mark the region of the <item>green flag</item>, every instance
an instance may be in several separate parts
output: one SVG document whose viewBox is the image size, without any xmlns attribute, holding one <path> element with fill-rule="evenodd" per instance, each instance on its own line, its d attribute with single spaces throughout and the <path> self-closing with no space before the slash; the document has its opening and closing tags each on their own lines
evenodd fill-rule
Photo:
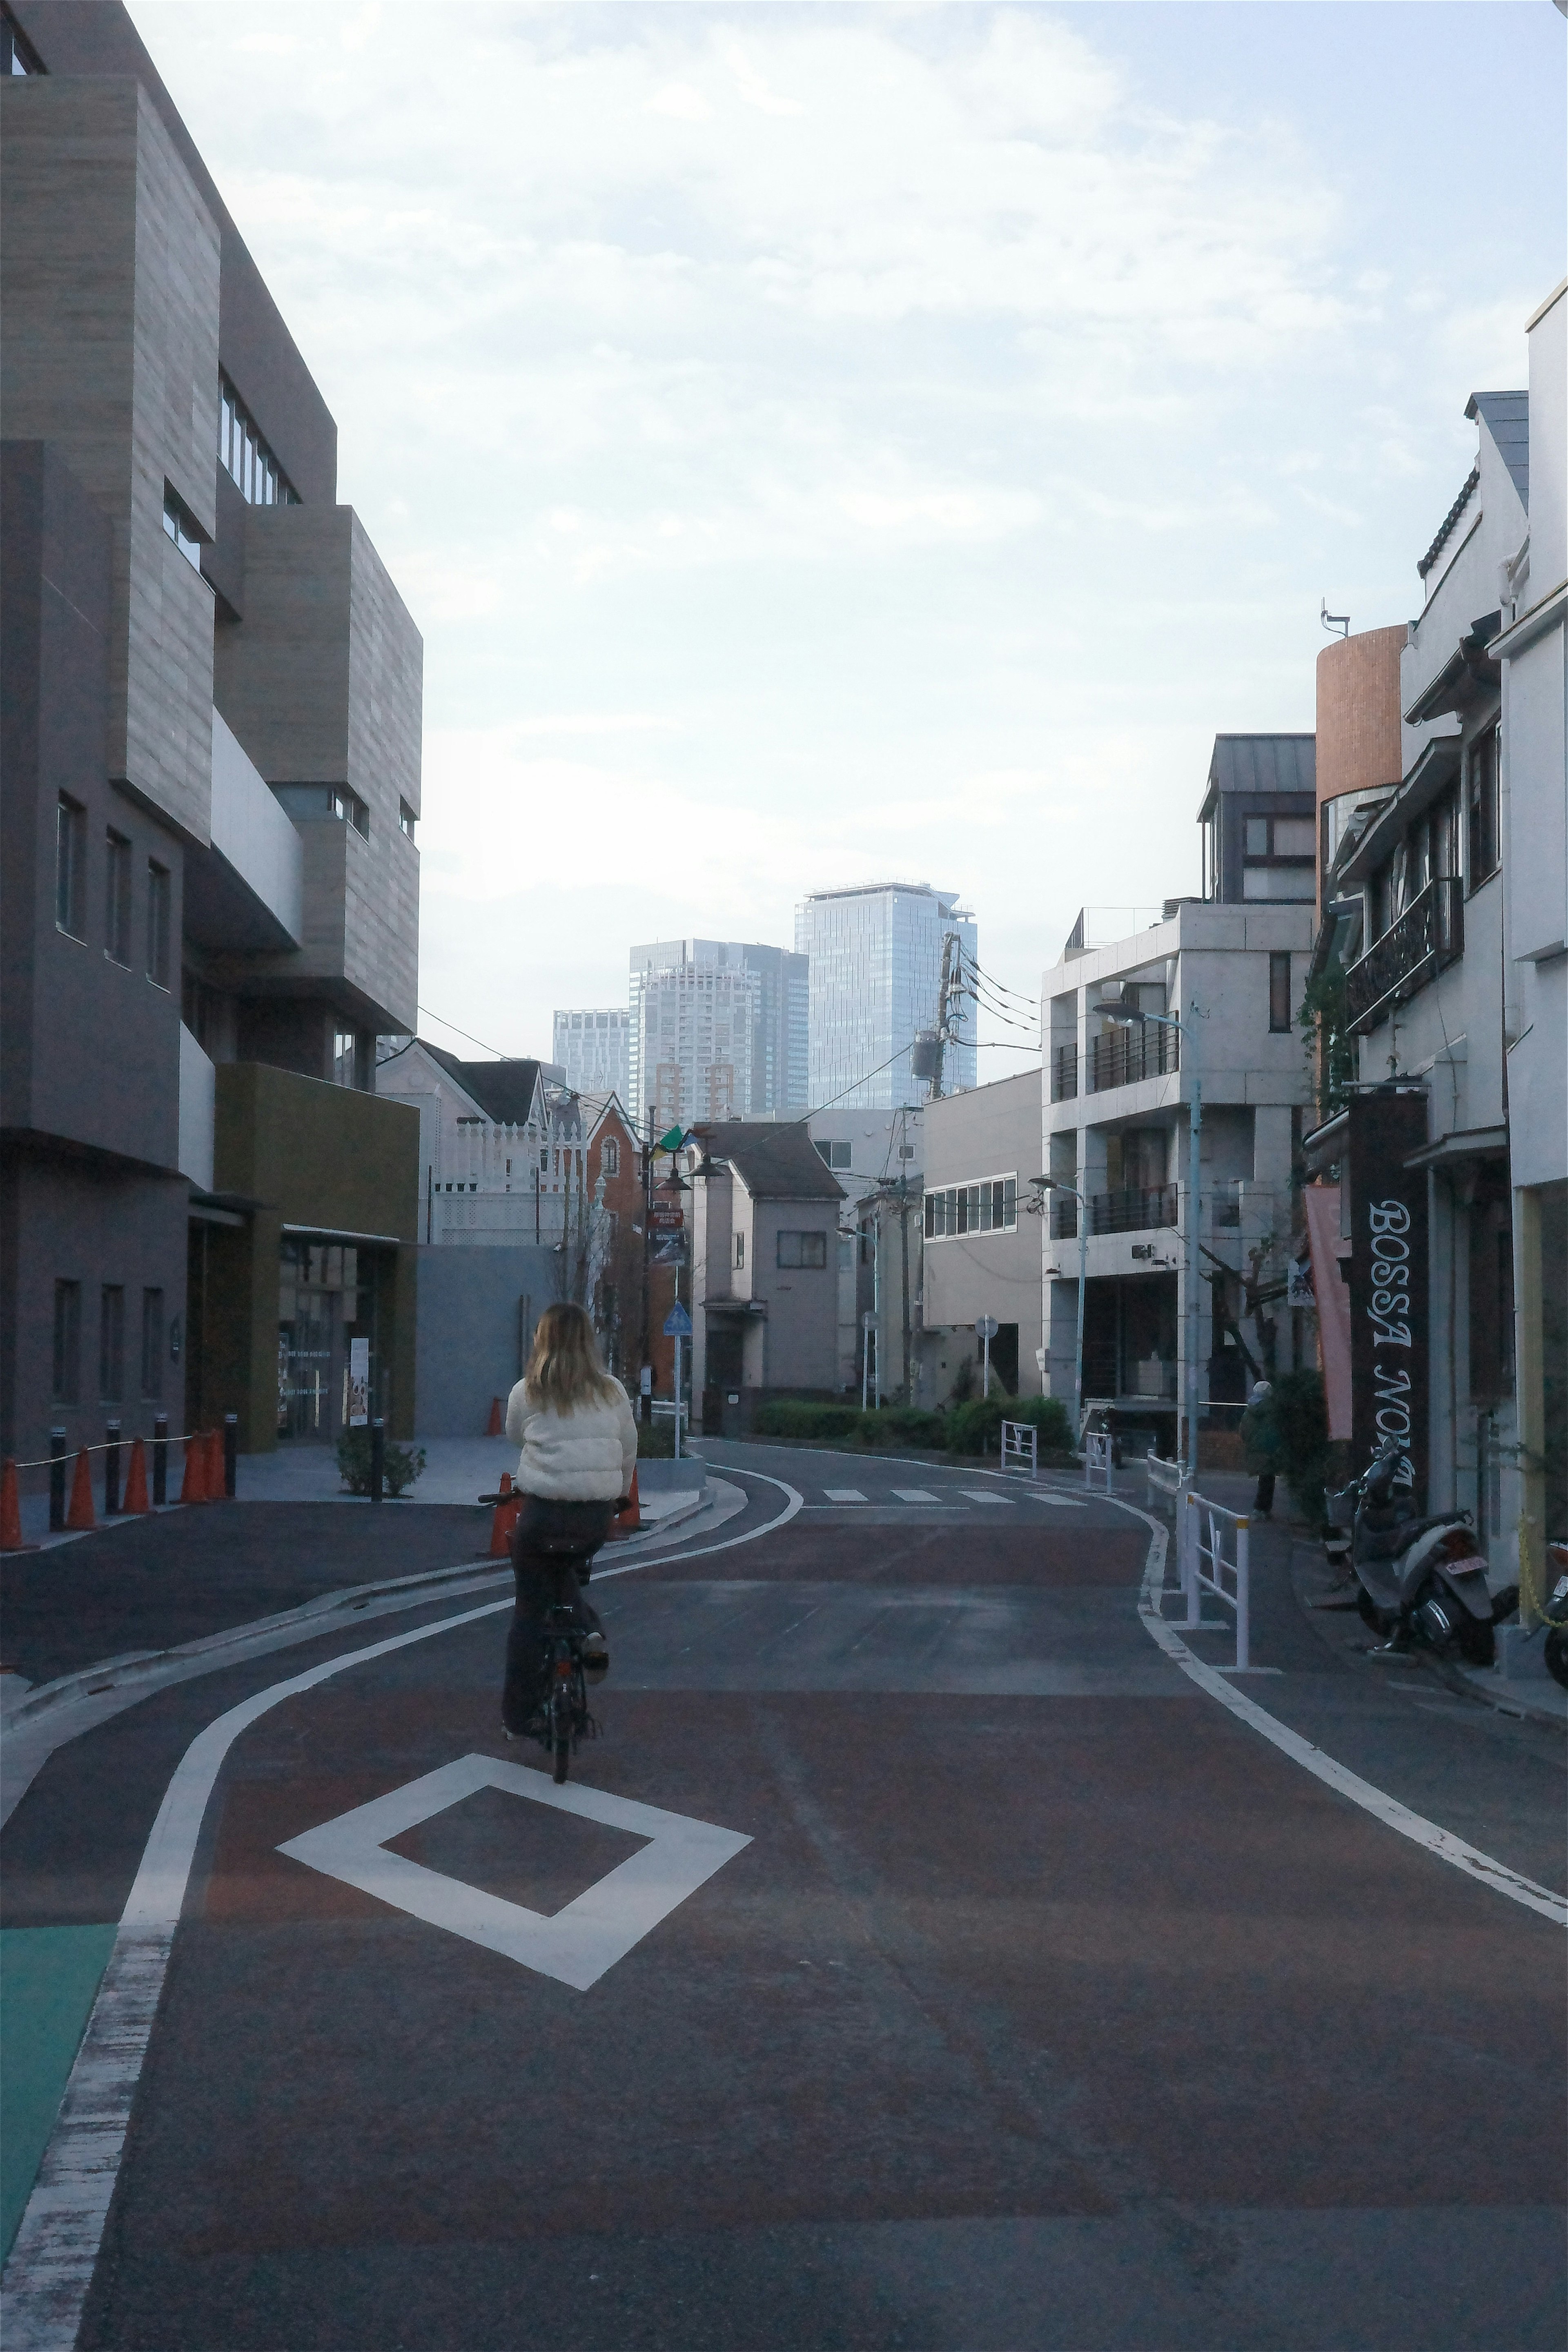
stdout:
<svg viewBox="0 0 1568 2352">
<path fill-rule="evenodd" d="M 677 1125 L 668 1130 L 654 1146 L 654 1150 L 672 1153 L 679 1149 L 686 1139 L 683 1130 Z"/>
</svg>

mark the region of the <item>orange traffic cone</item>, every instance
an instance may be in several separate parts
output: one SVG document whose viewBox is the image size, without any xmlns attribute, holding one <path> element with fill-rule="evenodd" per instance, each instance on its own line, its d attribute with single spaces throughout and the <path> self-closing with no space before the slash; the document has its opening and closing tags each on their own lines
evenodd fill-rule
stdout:
<svg viewBox="0 0 1568 2352">
<path fill-rule="evenodd" d="M 205 1434 L 205 1468 L 206 1499 L 215 1502 L 226 1499 L 226 1481 L 222 1431 L 215 1427 Z"/>
<path fill-rule="evenodd" d="M 86 1447 L 79 1451 L 74 1473 L 71 1495 L 66 1519 L 67 1531 L 86 1531 L 95 1528 L 96 1521 L 92 1497 L 89 1458 Z"/>
<path fill-rule="evenodd" d="M 121 1510 L 127 1515 L 150 1513 L 151 1508 L 147 1482 L 144 1443 L 138 1435 L 132 1441 Z"/>
<path fill-rule="evenodd" d="M 521 1508 L 521 1496 L 513 1493 L 510 1473 L 502 1472 L 499 1484 L 497 1506 L 493 1514 L 489 1557 L 509 1557 L 510 1538 Z"/>
<path fill-rule="evenodd" d="M 634 1466 L 627 1507 L 612 1523 L 609 1533 L 612 1538 L 628 1535 L 640 1527 L 640 1503 L 638 1495 L 637 1474 Z"/>
<path fill-rule="evenodd" d="M 0 1470 L 0 1553 L 13 1553 L 38 1549 L 38 1546 L 26 1542 L 23 1536 L 19 1503 L 19 1488 L 15 1460 L 7 1457 Z"/>
<path fill-rule="evenodd" d="M 185 1439 L 182 1482 L 179 1500 L 182 1505 L 205 1503 L 209 1498 L 206 1489 L 205 1463 L 206 1451 L 205 1434 L 197 1433 Z"/>
<path fill-rule="evenodd" d="M 486 1434 L 491 1437 L 497 1437 L 504 1434 L 504 1427 L 500 1395 L 493 1397 Z"/>
</svg>

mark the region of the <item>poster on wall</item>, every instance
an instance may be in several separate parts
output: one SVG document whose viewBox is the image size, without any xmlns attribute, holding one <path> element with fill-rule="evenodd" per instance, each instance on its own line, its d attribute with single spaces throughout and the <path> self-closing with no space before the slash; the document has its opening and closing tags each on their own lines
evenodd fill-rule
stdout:
<svg viewBox="0 0 1568 2352">
<path fill-rule="evenodd" d="M 365 1427 L 369 1422 L 370 1341 L 368 1337 L 353 1337 L 349 1342 L 348 1391 L 346 1421 L 349 1427 Z"/>
<path fill-rule="evenodd" d="M 1426 1088 L 1392 1088 L 1351 1098 L 1346 1159 L 1351 1190 L 1351 1300 L 1353 1457 L 1358 1474 L 1385 1437 L 1394 1436 L 1403 1458 L 1396 1491 L 1419 1513 L 1426 1508 L 1427 1476 L 1429 1309 L 1426 1172 L 1404 1164 L 1428 1141 Z"/>
</svg>

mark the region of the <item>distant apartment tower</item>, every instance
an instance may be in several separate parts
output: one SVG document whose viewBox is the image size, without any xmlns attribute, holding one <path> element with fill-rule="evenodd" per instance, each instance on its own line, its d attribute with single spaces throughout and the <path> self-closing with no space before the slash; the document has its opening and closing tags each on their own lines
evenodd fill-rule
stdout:
<svg viewBox="0 0 1568 2352">
<path fill-rule="evenodd" d="M 558 1009 L 553 1014 L 552 1060 L 563 1070 L 567 1087 L 574 1093 L 616 1093 L 624 1106 L 628 1100 L 629 1014 L 625 1007 Z"/>
<path fill-rule="evenodd" d="M 634 946 L 630 952 L 627 1093 L 634 1118 L 645 1128 L 650 1108 L 657 1109 L 659 1127 L 806 1108 L 808 971 L 805 955 L 765 945 L 688 938 Z"/>
<path fill-rule="evenodd" d="M 952 893 L 921 884 L 892 884 L 811 893 L 796 909 L 796 948 L 810 962 L 809 1100 L 814 1106 L 837 1102 L 881 1108 L 915 1104 L 925 1098 L 926 1086 L 911 1075 L 910 1050 L 916 1034 L 936 1024 L 944 940 L 954 934 L 959 950 L 972 965 L 976 952 L 976 926 Z M 944 1089 L 973 1087 L 976 1082 L 973 1006 L 966 998 L 955 1025 L 957 1043 L 947 1049 L 943 1073 Z"/>
</svg>

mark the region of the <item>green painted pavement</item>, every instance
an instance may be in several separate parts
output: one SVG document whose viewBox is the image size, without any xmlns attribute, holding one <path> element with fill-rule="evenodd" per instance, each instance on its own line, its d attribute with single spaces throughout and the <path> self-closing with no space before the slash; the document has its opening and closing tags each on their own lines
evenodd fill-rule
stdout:
<svg viewBox="0 0 1568 2352">
<path fill-rule="evenodd" d="M 8 1929 L 0 1932 L 0 2250 L 8 2253 L 40 2164 L 117 1930 L 110 1925 Z"/>
</svg>

